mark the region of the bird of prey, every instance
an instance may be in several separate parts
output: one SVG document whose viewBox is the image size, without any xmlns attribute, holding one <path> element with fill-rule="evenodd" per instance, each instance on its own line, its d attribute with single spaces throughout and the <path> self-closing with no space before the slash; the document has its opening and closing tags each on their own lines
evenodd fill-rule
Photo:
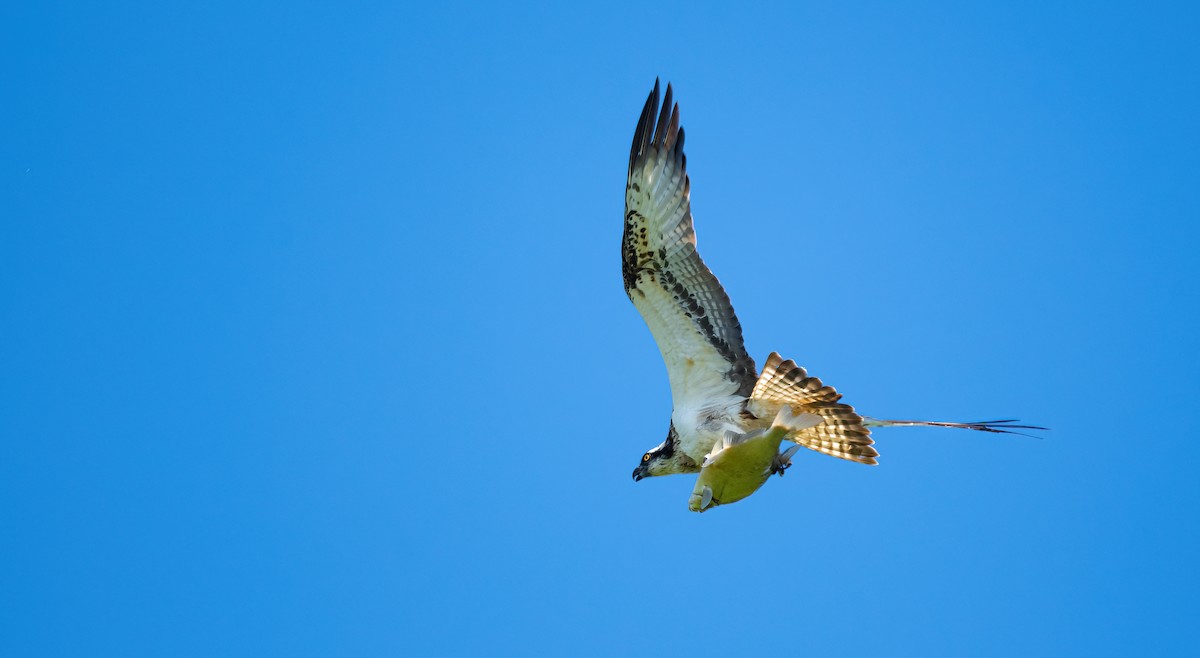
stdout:
<svg viewBox="0 0 1200 658">
<path fill-rule="evenodd" d="M 854 408 L 840 401 L 841 394 L 791 361 L 771 352 L 760 374 L 744 347 L 741 327 L 725 291 L 697 253 L 678 104 L 672 104 L 672 89 L 669 83 L 659 112 L 660 89 L 657 79 L 638 120 L 629 159 L 624 227 L 621 250 L 624 289 L 652 332 L 667 369 L 673 404 L 667 439 L 643 455 L 632 479 L 683 473 L 700 473 L 688 508 L 700 512 L 750 496 L 774 473 L 782 475 L 799 446 L 839 458 L 870 465 L 877 464 L 870 428 L 882 426 L 938 426 L 1009 434 L 1015 429 L 1043 429 L 1006 420 L 966 423 L 876 419 L 859 415 Z M 784 440 L 796 444 L 782 454 L 777 451 Z"/>
</svg>

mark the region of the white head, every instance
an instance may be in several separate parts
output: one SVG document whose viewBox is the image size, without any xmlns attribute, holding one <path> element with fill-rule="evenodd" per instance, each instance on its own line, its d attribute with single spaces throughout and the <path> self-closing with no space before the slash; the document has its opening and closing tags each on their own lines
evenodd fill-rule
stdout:
<svg viewBox="0 0 1200 658">
<path fill-rule="evenodd" d="M 657 446 L 644 454 L 638 467 L 634 469 L 632 476 L 635 482 L 647 477 L 676 474 L 700 472 L 700 466 L 682 451 L 677 449 L 679 438 L 672 422 L 669 428 L 667 439 Z"/>
</svg>

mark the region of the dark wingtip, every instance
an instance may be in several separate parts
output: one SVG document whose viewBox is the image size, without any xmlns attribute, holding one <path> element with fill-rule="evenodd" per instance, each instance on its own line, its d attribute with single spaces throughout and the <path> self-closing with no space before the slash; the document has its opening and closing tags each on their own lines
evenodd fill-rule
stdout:
<svg viewBox="0 0 1200 658">
<path fill-rule="evenodd" d="M 673 84 L 668 83 L 659 103 L 660 95 L 660 80 L 656 78 L 654 88 L 648 96 L 636 129 L 630 155 L 628 172 L 632 174 L 633 169 L 640 156 L 651 146 L 669 153 L 679 162 L 683 163 L 683 130 L 680 124 L 680 114 L 678 104 L 673 101 Z"/>
<path fill-rule="evenodd" d="M 647 98 L 642 111 L 634 136 L 629 159 L 629 171 L 631 174 L 634 164 L 638 157 L 650 143 L 653 137 L 652 133 L 660 92 L 660 84 L 657 77 L 654 87 Z M 668 84 L 668 95 L 671 93 Z"/>
<path fill-rule="evenodd" d="M 673 90 L 672 85 L 668 83 L 659 114 L 653 142 L 657 146 L 661 146 L 665 144 L 669 133 L 669 125 L 672 114 L 669 110 L 672 106 L 673 100 Z"/>
</svg>

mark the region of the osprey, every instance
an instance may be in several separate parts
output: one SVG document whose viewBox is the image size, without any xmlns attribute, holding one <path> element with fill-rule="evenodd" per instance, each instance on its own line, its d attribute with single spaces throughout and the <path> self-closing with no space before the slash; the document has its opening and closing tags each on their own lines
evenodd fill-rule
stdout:
<svg viewBox="0 0 1200 658">
<path fill-rule="evenodd" d="M 652 332 L 667 368 L 673 407 L 666 440 L 643 455 L 632 479 L 682 473 L 700 473 L 688 507 L 697 512 L 750 496 L 773 474 L 782 475 L 799 446 L 839 458 L 870 465 L 878 463 L 869 428 L 881 426 L 939 426 L 1009 434 L 1012 429 L 1044 429 L 1004 420 L 967 423 L 884 420 L 860 416 L 851 406 L 840 402 L 841 395 L 792 361 L 771 352 L 760 374 L 744 347 L 741 327 L 725 291 L 698 254 L 689 198 L 690 189 L 678 104 L 672 104 L 672 87 L 668 84 L 660 112 L 658 80 L 644 105 L 634 136 L 628 165 L 625 217 L 621 251 L 624 289 Z M 784 440 L 797 444 L 781 454 L 777 451 Z"/>
</svg>

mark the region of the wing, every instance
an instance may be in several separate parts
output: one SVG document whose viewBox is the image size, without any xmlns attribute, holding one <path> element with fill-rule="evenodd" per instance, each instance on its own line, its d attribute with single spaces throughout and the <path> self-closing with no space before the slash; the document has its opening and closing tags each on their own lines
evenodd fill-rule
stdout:
<svg viewBox="0 0 1200 658">
<path fill-rule="evenodd" d="M 678 105 L 672 105 L 672 86 L 667 87 L 661 113 L 657 113 L 659 86 L 658 81 L 646 102 L 634 136 L 629 162 L 622 254 L 625 291 L 652 332 L 666 364 L 675 408 L 703 408 L 709 400 L 732 395 L 747 397 L 755 387 L 756 369 L 753 361 L 745 351 L 741 328 L 725 291 L 697 253 L 689 197 L 690 187 L 683 150 L 684 132 L 679 126 Z"/>
</svg>

